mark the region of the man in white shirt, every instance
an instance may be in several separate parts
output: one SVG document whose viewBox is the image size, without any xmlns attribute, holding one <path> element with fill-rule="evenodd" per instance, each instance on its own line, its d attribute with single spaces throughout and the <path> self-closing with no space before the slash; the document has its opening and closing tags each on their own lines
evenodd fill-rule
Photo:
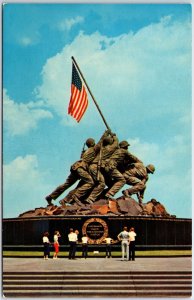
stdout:
<svg viewBox="0 0 194 300">
<path fill-rule="evenodd" d="M 118 238 L 121 242 L 122 256 L 122 260 L 125 260 L 125 254 L 126 256 L 126 260 L 129 260 L 129 232 L 127 231 L 127 227 L 124 227 L 123 231 L 119 233 Z"/>
<path fill-rule="evenodd" d="M 88 238 L 85 233 L 82 238 L 82 258 L 86 258 L 85 259 L 87 258 L 88 248 Z"/>
<path fill-rule="evenodd" d="M 108 237 L 104 239 L 104 240 L 106 244 L 106 256 L 107 258 L 111 258 L 112 257 L 111 254 L 111 244 L 113 240 L 112 241 L 112 237 L 111 239 L 108 235 Z"/>
<path fill-rule="evenodd" d="M 70 233 L 68 234 L 68 238 L 70 246 L 69 251 L 69 259 L 75 259 L 76 247 L 78 238 L 76 233 L 73 230 L 73 228 L 70 228 Z"/>
<path fill-rule="evenodd" d="M 135 240 L 136 234 L 133 227 L 131 227 L 129 233 L 129 244 L 130 242 L 129 247 L 129 260 L 131 260 L 131 258 L 134 262 L 135 258 Z"/>
</svg>

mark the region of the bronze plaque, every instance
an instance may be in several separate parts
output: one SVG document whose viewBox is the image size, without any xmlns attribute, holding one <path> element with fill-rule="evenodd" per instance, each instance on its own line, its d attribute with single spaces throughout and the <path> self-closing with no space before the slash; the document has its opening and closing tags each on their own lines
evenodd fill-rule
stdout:
<svg viewBox="0 0 194 300">
<path fill-rule="evenodd" d="M 100 244 L 108 235 L 108 228 L 107 223 L 103 220 L 99 218 L 89 218 L 83 225 L 82 230 L 82 234 L 86 234 L 89 240 L 88 241 L 89 244 Z"/>
</svg>

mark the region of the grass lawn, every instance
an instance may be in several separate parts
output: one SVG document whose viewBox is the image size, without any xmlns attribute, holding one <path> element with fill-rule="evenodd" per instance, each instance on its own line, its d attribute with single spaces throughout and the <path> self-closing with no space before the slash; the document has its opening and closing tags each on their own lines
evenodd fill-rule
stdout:
<svg viewBox="0 0 194 300">
<path fill-rule="evenodd" d="M 144 251 L 136 251 L 136 256 L 139 257 L 144 257 L 165 256 L 191 256 L 193 251 L 189 250 L 146 250 Z M 44 252 L 40 251 L 3 251 L 3 257 L 42 257 Z M 101 251 L 103 252 L 96 253 L 92 252 L 88 252 L 88 256 L 91 257 L 105 257 L 105 252 Z M 61 251 L 58 256 L 61 257 L 68 257 L 68 252 Z M 121 256 L 121 252 L 117 251 L 119 252 L 114 251 L 113 253 L 112 251 L 112 257 L 117 257 Z M 82 253 L 78 251 L 76 254 L 77 257 L 81 257 Z M 53 256 L 53 252 L 51 250 L 50 254 L 51 258 Z"/>
</svg>

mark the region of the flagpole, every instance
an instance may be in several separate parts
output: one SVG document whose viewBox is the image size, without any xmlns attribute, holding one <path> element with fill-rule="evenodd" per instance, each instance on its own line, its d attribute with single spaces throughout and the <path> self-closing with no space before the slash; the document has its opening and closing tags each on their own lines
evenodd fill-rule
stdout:
<svg viewBox="0 0 194 300">
<path fill-rule="evenodd" d="M 102 118 L 107 128 L 107 129 L 111 131 L 110 128 L 107 123 L 102 113 L 102 112 L 99 107 L 89 87 L 79 67 L 74 57 L 73 56 L 71 57 L 74 63 L 82 78 L 87 88 L 87 89 L 91 96 Z"/>
</svg>

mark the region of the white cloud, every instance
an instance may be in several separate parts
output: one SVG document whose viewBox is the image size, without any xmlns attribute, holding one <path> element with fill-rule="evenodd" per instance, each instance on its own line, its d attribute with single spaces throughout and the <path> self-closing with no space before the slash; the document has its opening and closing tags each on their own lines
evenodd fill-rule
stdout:
<svg viewBox="0 0 194 300">
<path fill-rule="evenodd" d="M 150 119 L 158 114 L 160 116 L 173 113 L 180 117 L 184 109 L 186 103 L 190 102 L 191 94 L 190 68 L 191 62 L 191 29 L 189 23 L 173 23 L 170 17 L 166 16 L 159 24 L 152 24 L 140 30 L 135 34 L 130 33 L 119 36 L 115 38 L 109 38 L 98 33 L 94 33 L 91 35 L 86 35 L 82 32 L 75 38 L 71 44 L 65 46 L 61 52 L 47 61 L 42 71 L 43 84 L 37 90 L 37 95 L 41 98 L 46 99 L 47 103 L 60 115 L 64 117 L 64 113 L 66 113 L 70 95 L 71 77 L 71 55 L 75 57 L 89 85 L 105 115 L 111 117 L 117 115 L 118 109 L 125 120 L 130 124 L 138 122 L 139 118 Z M 96 112 L 90 98 L 90 106 L 82 122 L 86 123 L 95 121 Z M 126 109 L 130 104 L 130 118 L 127 118 Z"/>
<path fill-rule="evenodd" d="M 19 45 L 20 43 L 20 45 L 25 47 L 34 45 L 38 43 L 40 39 L 40 35 L 38 31 L 33 31 L 33 32 L 29 34 L 25 34 L 23 35 L 17 34 L 16 38 L 18 43 Z M 25 28 L 24 29 L 25 31 Z"/>
<path fill-rule="evenodd" d="M 4 165 L 3 170 L 4 181 L 3 184 L 3 192 L 4 212 L 6 216 L 14 216 L 16 217 L 20 214 L 28 210 L 34 209 L 41 206 L 41 205 L 45 207 L 46 203 L 44 199 L 45 195 L 45 191 L 51 190 L 51 187 L 47 183 L 46 179 L 47 175 L 45 172 L 41 172 L 39 166 L 37 157 L 34 155 L 27 155 L 24 157 L 19 156 L 8 164 Z M 15 202 L 18 202 L 16 207 Z"/>
<path fill-rule="evenodd" d="M 66 19 L 60 22 L 58 25 L 59 30 L 63 31 L 67 31 L 71 30 L 72 27 L 78 24 L 80 24 L 84 22 L 84 18 L 80 16 L 76 16 L 78 17 Z"/>
<path fill-rule="evenodd" d="M 25 46 L 29 46 L 29 45 L 33 44 L 33 40 L 31 38 L 27 37 L 22 37 L 20 41 L 20 45 L 21 44 Z"/>
<path fill-rule="evenodd" d="M 140 141 L 140 138 L 128 139 L 128 141 L 130 144 L 129 151 L 134 154 L 144 162 L 144 164 L 155 164 L 157 169 L 162 173 L 165 172 L 170 172 L 174 173 L 177 168 L 177 160 L 179 167 L 182 162 L 184 167 L 182 165 L 181 171 L 177 170 L 177 176 L 179 176 L 183 169 L 186 171 L 188 168 L 190 171 L 190 162 L 187 156 L 189 150 L 191 146 L 187 136 L 178 135 L 180 136 L 175 136 L 170 138 L 161 146 L 160 144 L 144 142 Z"/>
<path fill-rule="evenodd" d="M 5 127 L 9 134 L 13 136 L 20 135 L 28 133 L 31 129 L 35 129 L 36 128 L 39 121 L 46 118 L 52 118 L 52 114 L 48 111 L 43 108 L 39 107 L 43 106 L 43 102 L 30 102 L 25 104 L 23 103 L 19 103 L 19 104 L 15 102 L 7 95 L 7 91 L 5 89 L 3 92 L 3 101 L 4 115 L 3 115 Z"/>
</svg>

